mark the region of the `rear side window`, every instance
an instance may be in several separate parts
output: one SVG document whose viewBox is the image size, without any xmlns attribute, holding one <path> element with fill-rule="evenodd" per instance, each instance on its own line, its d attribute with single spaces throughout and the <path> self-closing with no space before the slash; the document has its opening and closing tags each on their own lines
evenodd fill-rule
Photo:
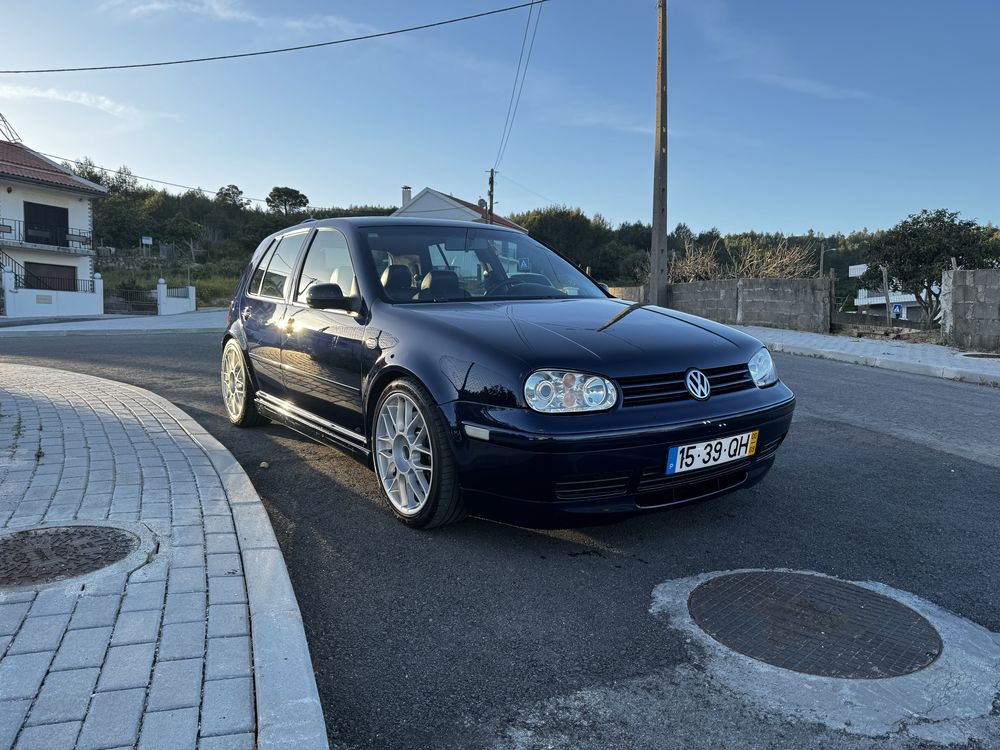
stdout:
<svg viewBox="0 0 1000 750">
<path fill-rule="evenodd" d="M 259 294 L 261 284 L 266 268 L 272 257 L 276 246 L 272 243 L 268 251 L 264 254 L 255 270 L 254 271 L 249 285 L 247 291 L 252 294 Z"/>
<path fill-rule="evenodd" d="M 302 232 L 281 238 L 273 250 L 269 252 L 260 268 L 266 268 L 262 276 L 258 293 L 261 297 L 284 298 L 295 263 L 308 232 Z"/>
</svg>

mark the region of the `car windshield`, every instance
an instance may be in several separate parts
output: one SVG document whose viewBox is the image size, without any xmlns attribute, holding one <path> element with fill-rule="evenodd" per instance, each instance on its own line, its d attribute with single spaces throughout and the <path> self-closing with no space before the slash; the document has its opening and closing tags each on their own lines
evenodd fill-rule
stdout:
<svg viewBox="0 0 1000 750">
<path fill-rule="evenodd" d="M 525 234 L 509 231 L 448 226 L 423 225 L 370 227 L 361 232 L 387 296 L 393 303 L 410 303 L 483 300 L 604 297 L 602 290 L 569 262 Z"/>
</svg>

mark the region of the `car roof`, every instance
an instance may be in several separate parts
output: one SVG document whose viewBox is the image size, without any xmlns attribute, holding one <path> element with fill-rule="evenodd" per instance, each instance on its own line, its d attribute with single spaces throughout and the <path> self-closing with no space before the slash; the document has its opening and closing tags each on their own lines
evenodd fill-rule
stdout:
<svg viewBox="0 0 1000 750">
<path fill-rule="evenodd" d="M 273 233 L 269 237 L 276 237 L 298 229 L 310 228 L 332 227 L 341 229 L 350 228 L 360 228 L 378 226 L 428 226 L 466 228 L 488 228 L 520 235 L 524 233 L 499 225 L 492 225 L 479 222 L 409 217 L 375 216 L 357 216 L 321 219 L 307 218 L 297 224 L 286 227 Z"/>
</svg>

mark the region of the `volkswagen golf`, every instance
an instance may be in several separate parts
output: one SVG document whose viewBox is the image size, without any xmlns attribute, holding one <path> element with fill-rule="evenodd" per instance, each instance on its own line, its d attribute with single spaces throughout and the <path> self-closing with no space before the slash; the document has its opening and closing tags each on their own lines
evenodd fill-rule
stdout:
<svg viewBox="0 0 1000 750">
<path fill-rule="evenodd" d="M 377 217 L 308 221 L 268 236 L 255 251 L 231 302 L 221 356 L 222 394 L 230 422 L 244 428 L 274 420 L 326 444 L 357 453 L 371 464 L 389 508 L 400 521 L 417 528 L 456 522 L 468 512 L 521 523 L 568 525 L 614 519 L 718 496 L 759 482 L 771 467 L 790 426 L 795 398 L 778 377 L 770 353 L 756 339 L 726 326 L 661 307 L 617 299 L 562 256 L 519 231 L 479 223 Z"/>
</svg>

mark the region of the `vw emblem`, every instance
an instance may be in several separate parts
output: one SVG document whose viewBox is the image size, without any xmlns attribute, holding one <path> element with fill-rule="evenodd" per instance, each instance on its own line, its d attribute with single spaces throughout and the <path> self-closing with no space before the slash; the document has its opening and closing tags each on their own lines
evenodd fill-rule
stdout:
<svg viewBox="0 0 1000 750">
<path fill-rule="evenodd" d="M 693 398 L 702 401 L 706 400 L 709 396 L 711 391 L 711 386 L 708 378 L 704 373 L 697 369 L 692 369 L 688 371 L 685 380 L 687 389 Z"/>
</svg>

